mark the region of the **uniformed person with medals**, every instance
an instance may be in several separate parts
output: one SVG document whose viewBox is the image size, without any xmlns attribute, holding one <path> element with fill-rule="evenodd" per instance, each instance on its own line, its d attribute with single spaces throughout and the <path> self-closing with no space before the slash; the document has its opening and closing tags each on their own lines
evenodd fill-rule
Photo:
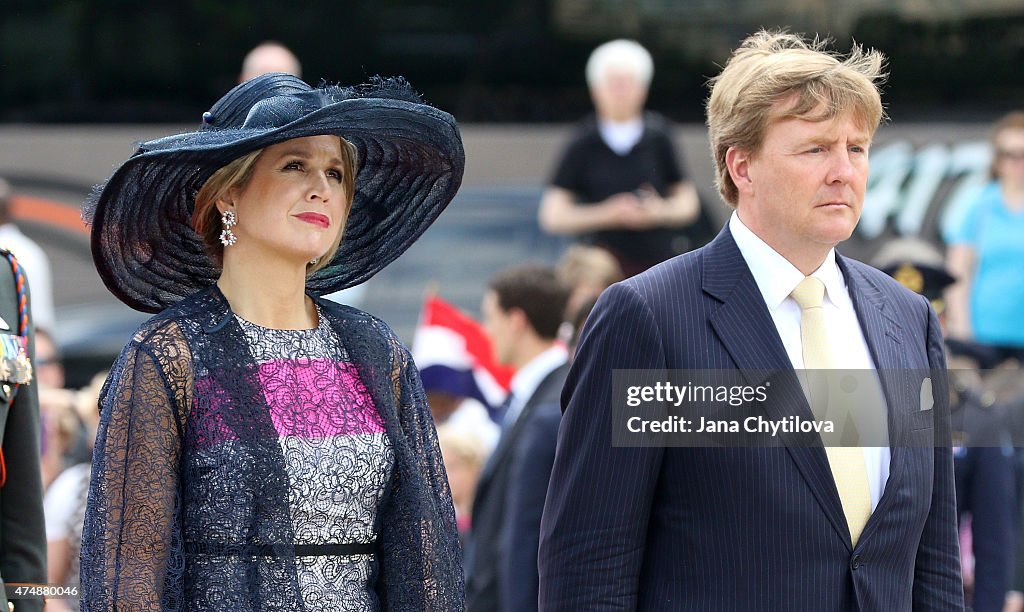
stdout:
<svg viewBox="0 0 1024 612">
<path fill-rule="evenodd" d="M 0 247 L 0 588 L 0 610 L 7 612 L 39 612 L 43 610 L 46 586 L 46 542 L 43 509 L 43 494 L 40 470 L 40 418 L 37 392 L 32 369 L 33 341 L 27 284 L 24 272 L 12 254 Z"/>
</svg>

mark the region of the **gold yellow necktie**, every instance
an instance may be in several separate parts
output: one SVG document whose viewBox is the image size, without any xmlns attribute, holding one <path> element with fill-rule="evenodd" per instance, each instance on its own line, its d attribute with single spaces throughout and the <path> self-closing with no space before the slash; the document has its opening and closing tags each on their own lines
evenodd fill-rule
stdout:
<svg viewBox="0 0 1024 612">
<path fill-rule="evenodd" d="M 871 513 L 871 498 L 863 449 L 858 446 L 828 446 L 825 450 L 848 524 L 854 547 Z M 801 343 L 805 369 L 810 374 L 809 379 L 822 379 L 814 376 L 815 371 L 834 368 L 834 362 L 829 349 L 822 305 L 825 289 L 824 284 L 817 278 L 805 277 L 790 295 L 801 307 Z M 816 385 L 811 385 L 811 409 L 819 419 L 824 416 L 828 395 L 836 398 L 836 394 L 815 392 Z M 839 417 L 843 411 L 830 411 L 830 416 Z"/>
</svg>

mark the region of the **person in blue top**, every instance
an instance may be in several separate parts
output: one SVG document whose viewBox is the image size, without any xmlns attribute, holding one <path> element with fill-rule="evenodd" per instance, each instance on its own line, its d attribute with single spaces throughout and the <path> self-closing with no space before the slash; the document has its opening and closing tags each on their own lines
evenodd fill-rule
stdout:
<svg viewBox="0 0 1024 612">
<path fill-rule="evenodd" d="M 1024 112 L 1018 111 L 1007 115 L 997 122 L 991 136 L 994 153 L 991 175 L 993 179 L 961 213 L 954 216 L 944 229 L 944 238 L 949 246 L 948 261 L 951 272 L 958 280 L 948 294 L 950 310 L 949 334 L 952 338 L 971 340 L 992 348 L 994 357 L 992 365 L 1009 357 L 1024 358 L 1024 327 L 1019 323 L 1024 311 L 1024 207 Z"/>
</svg>

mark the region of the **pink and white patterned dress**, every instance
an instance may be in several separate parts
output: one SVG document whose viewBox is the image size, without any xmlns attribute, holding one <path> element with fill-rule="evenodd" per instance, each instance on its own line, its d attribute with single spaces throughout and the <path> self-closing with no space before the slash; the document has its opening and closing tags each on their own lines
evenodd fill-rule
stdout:
<svg viewBox="0 0 1024 612">
<path fill-rule="evenodd" d="M 300 554 L 304 547 L 341 544 L 372 544 L 378 536 L 377 512 L 391 477 L 394 455 L 381 418 L 356 370 L 347 359 L 345 349 L 323 316 L 315 330 L 280 330 L 262 327 L 235 315 L 258 370 L 259 380 L 284 457 L 296 554 L 297 586 L 307 610 L 375 610 L 380 606 L 373 588 L 376 564 L 373 554 Z M 231 466 L 221 461 L 225 455 L 239 457 L 232 431 L 212 412 L 196 416 L 203 434 L 191 460 L 201 463 L 206 453 L 210 469 L 204 478 L 225 480 L 201 490 L 220 491 L 231 478 Z M 204 536 L 213 541 L 238 541 L 238 534 L 216 534 L 216 525 L 209 526 L 214 532 Z M 198 380 L 197 388 L 211 393 L 209 378 Z M 218 503 L 210 498 L 203 503 Z"/>
</svg>

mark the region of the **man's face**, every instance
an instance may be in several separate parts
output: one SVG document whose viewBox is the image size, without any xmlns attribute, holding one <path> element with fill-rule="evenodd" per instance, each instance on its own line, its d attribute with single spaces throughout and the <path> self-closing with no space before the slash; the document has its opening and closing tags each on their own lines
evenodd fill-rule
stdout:
<svg viewBox="0 0 1024 612">
<path fill-rule="evenodd" d="M 511 316 L 501 308 L 496 292 L 489 290 L 484 294 L 482 304 L 483 324 L 486 332 L 491 339 L 493 353 L 496 360 L 503 365 L 508 365 L 512 363 L 512 329 Z"/>
<path fill-rule="evenodd" d="M 868 151 L 872 134 L 849 113 L 826 121 L 810 121 L 792 118 L 776 121 L 767 129 L 761 150 L 749 156 L 740 153 L 740 170 L 738 211 L 745 224 L 774 249 L 791 261 L 823 258 L 829 249 L 850 237 L 860 217 L 868 174 Z"/>
<path fill-rule="evenodd" d="M 611 66 L 606 69 L 602 79 L 590 90 L 592 99 L 598 114 L 601 118 L 614 121 L 625 121 L 639 117 L 642 113 L 648 91 L 646 86 L 638 80 L 631 70 L 621 67 Z"/>
</svg>

